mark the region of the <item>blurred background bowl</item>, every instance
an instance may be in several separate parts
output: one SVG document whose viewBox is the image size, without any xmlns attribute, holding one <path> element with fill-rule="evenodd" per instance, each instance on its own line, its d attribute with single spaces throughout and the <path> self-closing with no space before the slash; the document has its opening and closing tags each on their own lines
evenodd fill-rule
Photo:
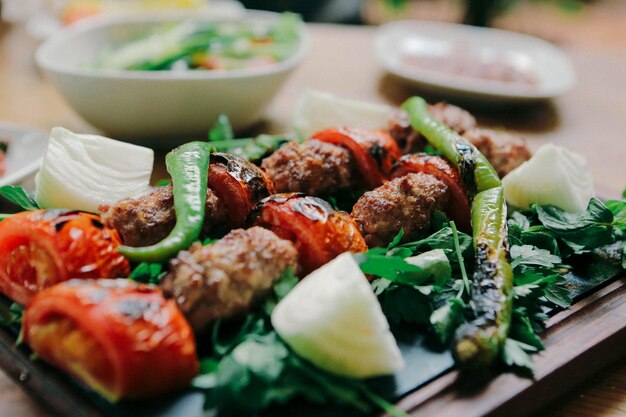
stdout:
<svg viewBox="0 0 626 417">
<path fill-rule="evenodd" d="M 38 48 L 35 60 L 48 74 L 66 100 L 85 120 L 114 138 L 165 148 L 192 137 L 205 137 L 208 130 L 220 114 L 227 114 L 236 132 L 244 130 L 258 121 L 291 72 L 301 63 L 308 49 L 308 38 L 305 28 L 301 24 L 297 46 L 293 53 L 284 60 L 265 67 L 218 71 L 204 70 L 169 71 L 142 71 L 97 69 L 91 68 L 101 50 L 111 44 L 134 39 L 158 25 L 177 22 L 187 19 L 215 22 L 217 18 L 200 14 L 155 13 L 139 16 L 96 17 L 87 19 L 59 32 Z M 249 11 L 240 19 L 258 24 L 270 24 L 280 17 L 278 13 L 255 11 Z"/>
</svg>

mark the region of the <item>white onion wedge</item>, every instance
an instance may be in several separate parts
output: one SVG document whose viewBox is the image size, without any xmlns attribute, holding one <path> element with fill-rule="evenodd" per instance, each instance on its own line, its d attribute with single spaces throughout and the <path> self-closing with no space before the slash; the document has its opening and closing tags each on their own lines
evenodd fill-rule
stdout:
<svg viewBox="0 0 626 417">
<path fill-rule="evenodd" d="M 392 374 L 403 368 L 404 362 L 379 303 L 372 291 L 370 285 L 350 253 L 344 253 L 334 260 L 308 275 L 276 306 L 271 317 L 273 326 L 286 343 L 299 355 L 326 371 L 339 375 L 355 378 L 364 378 Z"/>
<path fill-rule="evenodd" d="M 553 205 L 570 212 L 581 212 L 586 210 L 589 200 L 595 195 L 592 176 L 587 166 L 585 158 L 564 148 L 549 144 L 541 147 L 530 160 L 524 163 L 504 177 L 503 184 L 506 201 L 513 206 L 523 209 L 528 209 L 534 203 L 542 205 Z"/>
<path fill-rule="evenodd" d="M 64 128 L 56 127 L 52 129 L 47 150 L 40 170 L 35 179 L 35 199 L 41 208 L 63 208 L 97 213 L 99 205 L 113 203 L 125 198 L 136 197 L 149 191 L 149 184 L 155 154 L 151 149 L 130 144 L 95 135 L 75 134 Z"/>
<path fill-rule="evenodd" d="M 295 129 L 305 140 L 318 131 L 328 128 L 349 126 L 370 129 L 384 129 L 392 112 L 392 107 L 385 105 L 343 98 L 329 93 L 318 91 L 306 91 L 299 99 L 296 105 L 293 121 Z"/>
</svg>

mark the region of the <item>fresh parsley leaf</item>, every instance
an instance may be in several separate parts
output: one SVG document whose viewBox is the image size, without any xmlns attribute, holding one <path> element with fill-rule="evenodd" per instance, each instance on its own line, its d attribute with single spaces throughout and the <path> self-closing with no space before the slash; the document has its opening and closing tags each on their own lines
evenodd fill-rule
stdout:
<svg viewBox="0 0 626 417">
<path fill-rule="evenodd" d="M 8 308 L 4 303 L 0 302 L 0 326 L 4 327 L 8 327 L 21 324 L 22 319 L 24 311 L 23 307 L 16 303 L 12 303 Z"/>
<path fill-rule="evenodd" d="M 535 347 L 508 337 L 502 350 L 502 356 L 503 362 L 509 366 L 529 370 L 533 370 L 533 363 L 529 353 L 533 353 L 537 351 Z"/>
<path fill-rule="evenodd" d="M 220 114 L 217 119 L 215 123 L 208 133 L 208 139 L 210 142 L 223 141 L 229 141 L 234 139 L 233 129 L 227 116 L 223 114 Z"/>
<path fill-rule="evenodd" d="M 273 287 L 273 291 L 277 301 L 280 301 L 298 284 L 299 280 L 292 268 L 287 268 L 287 270 L 283 272 L 280 279 L 275 283 Z"/>
<path fill-rule="evenodd" d="M 440 342 L 444 345 L 448 344 L 452 338 L 456 329 L 464 322 L 464 315 L 465 303 L 461 300 L 457 298 L 450 298 L 447 303 L 432 312 L 429 319 L 430 323 L 435 331 L 435 333 L 438 337 Z"/>
<path fill-rule="evenodd" d="M 296 286 L 299 281 L 293 270 L 289 268 L 284 271 L 279 279 L 273 284 L 272 296 L 268 297 L 264 302 L 263 307 L 264 313 L 270 316 L 276 305 Z"/>
<path fill-rule="evenodd" d="M 517 211 L 513 212 L 507 222 L 508 223 L 509 231 L 513 229 L 518 229 L 521 231 L 526 230 L 531 226 L 530 221 L 528 217 L 521 212 Z"/>
<path fill-rule="evenodd" d="M 421 271 L 406 272 L 398 274 L 398 278 L 395 282 L 403 284 L 414 285 L 423 285 L 429 283 L 433 283 L 440 287 L 444 286 L 451 278 L 452 274 L 450 263 L 443 249 L 434 249 L 411 257 L 405 258 L 406 263 L 419 267 Z"/>
<path fill-rule="evenodd" d="M 569 290 L 564 287 L 555 285 L 549 287 L 545 289 L 544 295 L 548 301 L 564 309 L 570 307 L 572 303 L 572 301 Z"/>
<path fill-rule="evenodd" d="M 536 211 L 539 221 L 556 236 L 577 253 L 582 253 L 589 250 L 612 243 L 615 239 L 613 233 L 613 213 L 598 199 L 592 198 L 585 212 L 576 214 L 567 212 L 554 206 L 542 206 L 534 205 L 532 210 Z"/>
<path fill-rule="evenodd" d="M 200 361 L 200 370 L 198 374 L 192 381 L 191 386 L 198 389 L 205 390 L 214 389 L 217 385 L 217 370 L 220 362 L 212 358 L 206 358 Z"/>
<path fill-rule="evenodd" d="M 537 266 L 551 269 L 555 267 L 556 265 L 561 263 L 561 257 L 552 254 L 547 250 L 534 247 L 530 245 L 519 246 L 515 245 L 511 247 L 510 252 L 512 260 L 511 265 L 514 269 L 521 265 L 532 266 Z"/>
<path fill-rule="evenodd" d="M 420 254 L 406 259 L 402 257 L 382 255 L 374 251 L 370 251 L 363 253 L 353 255 L 361 269 L 366 274 L 370 274 L 385 278 L 393 282 L 398 283 L 412 285 L 420 285 L 432 281 L 442 285 L 450 279 L 451 275 L 451 269 L 449 261 L 443 250 L 439 249 Z"/>
<path fill-rule="evenodd" d="M 626 231 L 626 200 L 608 200 L 605 204 L 608 209 L 612 212 L 614 219 L 612 224 L 623 232 Z"/>
<path fill-rule="evenodd" d="M 423 294 L 420 290 L 410 286 L 392 284 L 384 290 L 378 297 L 382 310 L 391 326 L 396 327 L 402 324 L 423 325 L 428 323 L 433 310 L 431 298 Z"/>
<path fill-rule="evenodd" d="M 7 185 L 0 187 L 0 195 L 5 198 L 12 203 L 20 207 L 25 210 L 35 210 L 40 209 L 38 205 L 31 195 L 26 192 L 24 188 L 19 186 Z"/>
<path fill-rule="evenodd" d="M 379 279 L 374 279 L 371 284 L 372 290 L 376 296 L 380 295 L 381 294 L 389 288 L 392 284 L 392 282 L 384 278 L 377 278 Z"/>
<path fill-rule="evenodd" d="M 543 226 L 538 224 L 532 225 L 534 223 L 538 223 L 536 216 L 531 210 L 526 212 L 513 212 L 508 222 L 509 239 L 512 245 L 522 246 L 525 245 L 530 245 L 547 250 L 551 253 L 560 256 L 561 254 L 557 239 Z"/>
<path fill-rule="evenodd" d="M 413 252 L 421 252 L 436 249 L 444 249 L 450 260 L 453 265 L 458 264 L 458 259 L 455 250 L 454 234 L 451 227 L 445 226 L 431 235 L 423 239 L 402 244 L 390 251 L 390 254 L 395 255 L 395 251 L 405 247 Z M 461 232 L 457 232 L 459 248 L 465 260 L 470 260 L 473 256 L 473 246 L 472 238 L 468 235 Z"/>
<path fill-rule="evenodd" d="M 418 273 L 421 269 L 420 267 L 409 264 L 403 257 L 388 256 L 375 253 L 371 250 L 364 253 L 355 254 L 354 257 L 361 269 L 366 274 L 370 274 L 385 278 L 391 281 L 396 281 L 400 273 L 409 272 L 414 272 Z"/>
<path fill-rule="evenodd" d="M 140 262 L 132 271 L 128 278 L 137 282 L 155 284 L 160 284 L 162 278 L 167 274 L 167 270 L 163 264 L 158 263 Z"/>
<path fill-rule="evenodd" d="M 271 331 L 264 334 L 255 334 L 247 336 L 230 352 L 217 362 L 209 362 L 205 373 L 196 378 L 195 385 L 208 390 L 205 408 L 217 407 L 222 411 L 236 413 L 252 413 L 266 408 L 272 404 L 284 404 L 295 397 L 301 397 L 318 404 L 331 403 L 350 406 L 365 413 L 371 411 L 369 404 L 361 398 L 361 389 L 356 381 L 334 376 L 318 369 L 298 357 L 285 345 L 275 332 Z"/>
<path fill-rule="evenodd" d="M 544 346 L 540 338 L 537 334 L 524 307 L 514 308 L 513 312 L 511 326 L 509 333 L 510 338 L 532 346 L 539 351 L 544 349 Z"/>
</svg>

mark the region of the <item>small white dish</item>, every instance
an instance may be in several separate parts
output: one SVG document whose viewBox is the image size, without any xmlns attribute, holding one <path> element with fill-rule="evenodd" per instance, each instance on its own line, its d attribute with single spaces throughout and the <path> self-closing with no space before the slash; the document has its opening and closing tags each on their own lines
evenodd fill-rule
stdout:
<svg viewBox="0 0 626 417">
<path fill-rule="evenodd" d="M 48 40 L 37 50 L 36 61 L 50 76 L 63 96 L 78 114 L 113 138 L 160 147 L 169 147 L 194 137 L 203 137 L 220 114 L 228 116 L 235 130 L 242 130 L 257 122 L 290 73 L 301 63 L 308 49 L 308 38 L 304 24 L 300 27 L 298 44 L 293 54 L 282 61 L 265 67 L 220 71 L 201 70 L 189 71 L 143 71 L 100 69 L 91 68 L 101 50 L 113 41 L 119 43 L 150 31 L 155 26 L 185 20 L 180 13 L 156 13 L 152 14 L 110 17 L 99 16 L 82 21 L 59 32 Z M 261 25 L 269 25 L 277 19 L 278 13 L 255 11 L 248 11 L 243 19 Z M 186 14 L 187 19 L 203 21 L 221 21 L 230 20 L 199 14 Z"/>
<path fill-rule="evenodd" d="M 576 79 L 574 68 L 569 58 L 557 47 L 543 40 L 527 35 L 501 30 L 448 23 L 424 21 L 398 21 L 380 26 L 375 37 L 375 54 L 382 66 L 388 71 L 426 90 L 449 96 L 497 103 L 502 102 L 528 102 L 557 97 L 567 92 L 575 85 Z"/>
<path fill-rule="evenodd" d="M 7 123 L 0 122 L 0 139 L 6 139 L 9 141 L 5 162 L 6 172 L 0 179 L 0 186 L 9 185 L 19 185 L 28 186 L 34 175 L 40 169 L 42 158 L 46 150 L 48 141 L 48 136 L 45 132 L 38 130 Z"/>
</svg>

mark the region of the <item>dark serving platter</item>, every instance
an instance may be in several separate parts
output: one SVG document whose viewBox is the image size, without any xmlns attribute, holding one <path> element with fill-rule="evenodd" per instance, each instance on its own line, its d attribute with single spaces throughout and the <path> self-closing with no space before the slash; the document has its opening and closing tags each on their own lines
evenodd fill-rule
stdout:
<svg viewBox="0 0 626 417">
<path fill-rule="evenodd" d="M 93 417 L 195 417 L 216 415 L 214 411 L 203 411 L 203 393 L 191 389 L 175 395 L 142 401 L 124 401 L 113 405 L 68 376 L 39 360 L 31 360 L 28 348 L 14 346 L 19 328 L 8 329 L 4 328 L 0 330 L 0 366 L 35 399 L 60 416 Z M 455 373 L 453 360 L 448 350 L 438 351 L 428 347 L 421 336 L 409 342 L 399 342 L 407 367 L 395 376 L 371 381 L 372 386 L 389 400 L 405 402 L 420 396 L 420 392 L 430 390 L 445 380 L 452 386 L 458 384 L 457 378 L 450 380 L 450 375 Z M 599 293 L 617 294 L 617 304 L 626 313 L 626 299 L 623 279 L 616 277 L 602 281 L 591 282 L 570 272 L 566 277 L 575 301 L 572 312 L 552 311 L 552 315 L 570 315 Z M 269 413 L 279 415 L 320 416 L 343 416 L 353 414 L 348 410 L 323 409 L 296 404 Z M 606 342 L 610 339 L 626 339 L 626 315 L 621 319 L 601 342 Z M 11 302 L 3 297 L 0 301 L 8 306 Z M 487 411 L 494 412 L 500 408 L 492 408 Z M 605 361 L 611 356 L 604 354 Z M 545 345 L 550 350 L 550 342 Z M 444 413 L 439 415 L 455 415 Z M 569 386 L 566 382 L 562 387 Z M 581 326 L 581 332 L 586 330 Z M 506 402 L 504 397 L 501 402 Z"/>
</svg>

